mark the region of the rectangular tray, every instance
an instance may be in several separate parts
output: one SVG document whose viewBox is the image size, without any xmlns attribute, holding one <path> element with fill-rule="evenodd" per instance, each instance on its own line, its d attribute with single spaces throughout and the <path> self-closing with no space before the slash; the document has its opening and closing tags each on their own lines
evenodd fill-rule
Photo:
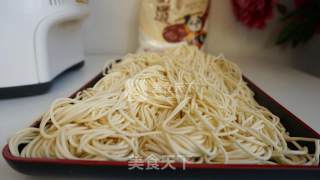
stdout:
<svg viewBox="0 0 320 180">
<path fill-rule="evenodd" d="M 16 157 L 11 154 L 7 144 L 3 149 L 2 153 L 4 158 L 12 168 L 22 173 L 32 175 L 57 175 L 80 176 L 87 175 L 91 177 L 94 176 L 115 176 L 119 177 L 134 176 L 184 176 L 215 177 L 220 176 L 225 178 L 230 177 L 242 177 L 254 176 L 268 178 L 272 178 L 280 176 L 283 178 L 311 178 L 320 177 L 320 166 L 318 165 L 311 166 L 295 165 L 261 165 L 221 164 L 187 164 L 184 171 L 181 163 L 175 163 L 171 164 L 177 169 L 153 170 L 129 170 L 128 162 L 101 161 L 83 160 L 48 159 L 40 158 L 26 158 Z M 255 94 L 255 98 L 258 103 L 268 108 L 271 112 L 280 117 L 282 123 L 290 133 L 290 135 L 314 138 L 320 138 L 320 135 L 301 120 L 290 112 L 258 87 L 251 81 L 245 77 L 244 78 L 250 88 Z M 76 93 L 82 90 L 93 86 L 103 75 L 100 73 L 77 91 L 69 97 L 74 97 Z M 303 143 L 310 148 L 310 152 L 314 152 L 314 144 Z M 39 121 L 31 125 L 34 126 L 39 125 Z M 121 61 L 117 60 L 116 63 Z"/>
</svg>

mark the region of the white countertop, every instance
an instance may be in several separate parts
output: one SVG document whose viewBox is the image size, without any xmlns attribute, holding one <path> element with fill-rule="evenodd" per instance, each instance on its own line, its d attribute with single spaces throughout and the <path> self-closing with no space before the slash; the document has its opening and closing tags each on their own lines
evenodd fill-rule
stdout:
<svg viewBox="0 0 320 180">
<path fill-rule="evenodd" d="M 260 59 L 259 61 L 249 60 L 244 61 L 238 60 L 236 62 L 247 76 L 260 87 L 277 100 L 283 105 L 317 131 L 320 132 L 320 79 L 307 74 L 284 65 L 278 62 Z M 12 99 L 4 100 L 0 100 L 0 119 L 1 123 L 0 134 L 0 144 L 1 150 L 7 142 L 7 139 L 18 130 L 30 125 L 35 118 L 48 109 L 50 105 L 56 98 L 69 96 L 73 92 L 96 75 L 102 69 L 105 62 L 121 56 L 113 55 L 107 56 L 88 56 L 85 66 L 83 68 L 65 74 L 57 79 L 47 94 L 30 97 Z M 0 155 L 0 179 L 54 179 L 57 177 L 32 177 L 21 174 L 11 169 L 5 161 Z"/>
</svg>

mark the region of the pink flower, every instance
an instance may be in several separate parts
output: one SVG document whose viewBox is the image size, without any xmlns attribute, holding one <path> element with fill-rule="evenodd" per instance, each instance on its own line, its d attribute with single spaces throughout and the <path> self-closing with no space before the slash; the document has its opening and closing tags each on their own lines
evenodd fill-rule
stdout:
<svg viewBox="0 0 320 180">
<path fill-rule="evenodd" d="M 244 24 L 250 28 L 252 28 L 263 29 L 266 25 L 267 20 L 271 19 L 273 15 L 273 8 L 277 1 L 278 0 L 232 0 L 233 10 L 234 13 L 238 21 L 242 22 Z"/>
</svg>

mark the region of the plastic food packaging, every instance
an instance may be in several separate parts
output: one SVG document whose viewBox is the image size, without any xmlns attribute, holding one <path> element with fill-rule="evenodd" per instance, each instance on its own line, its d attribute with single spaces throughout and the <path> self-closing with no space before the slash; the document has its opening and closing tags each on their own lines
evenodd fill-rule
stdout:
<svg viewBox="0 0 320 180">
<path fill-rule="evenodd" d="M 203 48 L 207 34 L 206 30 L 210 4 L 210 0 L 141 0 L 140 11 L 139 41 L 139 51 L 161 51 L 168 48 L 183 44 L 187 44 L 194 45 L 201 49 Z"/>
</svg>

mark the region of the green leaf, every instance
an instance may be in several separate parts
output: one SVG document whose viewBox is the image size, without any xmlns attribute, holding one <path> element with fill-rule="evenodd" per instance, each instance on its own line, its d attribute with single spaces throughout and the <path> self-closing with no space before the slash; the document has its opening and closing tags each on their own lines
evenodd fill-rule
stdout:
<svg viewBox="0 0 320 180">
<path fill-rule="evenodd" d="M 304 9 L 302 8 L 298 9 L 297 9 L 288 13 L 284 16 L 281 18 L 280 19 L 281 21 L 285 21 L 291 18 L 295 17 L 300 16 L 305 13 Z"/>
<path fill-rule="evenodd" d="M 287 26 L 285 26 L 283 30 L 282 30 L 278 36 L 276 43 L 277 45 L 285 43 L 291 39 L 295 36 L 295 32 L 296 32 L 300 25 L 300 22 L 296 21 L 293 21 L 289 22 Z"/>
<path fill-rule="evenodd" d="M 287 23 L 286 25 L 279 34 L 277 38 L 276 44 L 281 44 L 290 42 L 290 44 L 294 47 L 298 46 L 299 44 L 304 43 L 311 39 L 314 35 L 316 30 L 320 23 L 320 0 L 312 0 L 311 4 L 297 8 L 297 9 L 288 13 L 281 18 L 281 20 L 285 21 Z"/>
<path fill-rule="evenodd" d="M 292 46 L 295 47 L 302 43 L 304 43 L 311 39 L 314 36 L 316 28 L 317 28 L 317 22 L 312 20 L 313 19 L 309 19 L 309 20 L 304 22 L 301 27 L 300 30 L 301 31 L 296 32 L 297 34 L 298 35 L 294 37 L 292 41 Z"/>
<path fill-rule="evenodd" d="M 287 12 L 287 7 L 285 5 L 278 3 L 276 6 L 277 9 L 280 14 L 284 16 Z"/>
<path fill-rule="evenodd" d="M 320 0 L 314 0 L 314 2 L 319 9 L 320 7 Z"/>
<path fill-rule="evenodd" d="M 311 39 L 315 33 L 315 31 L 318 25 L 318 22 L 314 19 L 310 18 L 306 20 L 295 20 L 290 22 L 282 31 L 279 35 L 277 42 L 277 44 L 280 44 L 290 42 L 293 47 L 295 47 L 302 43 L 303 43 Z"/>
</svg>

